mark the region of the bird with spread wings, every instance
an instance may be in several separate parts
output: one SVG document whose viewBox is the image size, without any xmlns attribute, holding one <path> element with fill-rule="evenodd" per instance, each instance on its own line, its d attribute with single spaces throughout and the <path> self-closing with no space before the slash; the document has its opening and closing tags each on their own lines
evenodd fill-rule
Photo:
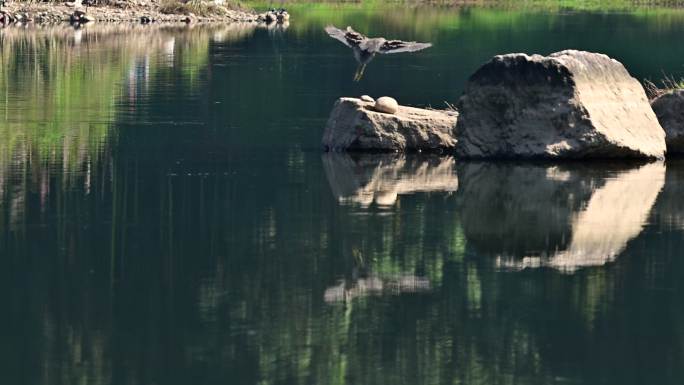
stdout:
<svg viewBox="0 0 684 385">
<path fill-rule="evenodd" d="M 369 38 L 355 31 L 350 26 L 345 30 L 340 29 L 330 25 L 325 28 L 326 33 L 331 37 L 341 42 L 353 50 L 355 58 L 359 64 L 354 77 L 354 81 L 359 81 L 362 77 L 367 64 L 374 58 L 376 54 L 389 54 L 407 52 L 416 52 L 431 47 L 431 43 L 408 42 L 399 40 L 388 40 L 382 37 L 373 38 Z"/>
</svg>

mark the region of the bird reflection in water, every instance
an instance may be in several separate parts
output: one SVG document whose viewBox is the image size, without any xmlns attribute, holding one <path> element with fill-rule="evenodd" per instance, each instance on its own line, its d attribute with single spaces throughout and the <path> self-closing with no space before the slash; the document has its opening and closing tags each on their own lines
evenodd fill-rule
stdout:
<svg viewBox="0 0 684 385">
<path fill-rule="evenodd" d="M 431 47 L 432 43 L 407 42 L 399 40 L 388 40 L 382 37 L 374 38 L 369 38 L 355 31 L 350 26 L 345 30 L 340 29 L 333 26 L 328 26 L 324 29 L 329 36 L 341 42 L 353 50 L 354 57 L 358 63 L 358 66 L 354 76 L 354 81 L 360 81 L 367 65 L 377 54 L 390 54 L 406 52 L 416 52 Z"/>
</svg>

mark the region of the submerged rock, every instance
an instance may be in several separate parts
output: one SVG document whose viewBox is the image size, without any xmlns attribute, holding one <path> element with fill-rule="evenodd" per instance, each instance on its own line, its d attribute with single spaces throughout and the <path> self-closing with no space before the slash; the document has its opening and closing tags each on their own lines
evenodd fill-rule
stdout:
<svg viewBox="0 0 684 385">
<path fill-rule="evenodd" d="M 652 101 L 651 105 L 659 121 L 665 132 L 667 149 L 667 153 L 684 153 L 684 89 L 681 89 L 659 96 Z"/>
<path fill-rule="evenodd" d="M 336 102 L 324 132 L 322 143 L 326 150 L 371 151 L 408 151 L 412 150 L 429 151 L 452 150 L 456 144 L 454 130 L 457 120 L 458 114 L 451 111 L 428 110 L 402 106 L 398 106 L 396 113 L 390 114 L 374 111 L 374 103 L 354 98 L 341 98 Z"/>
<path fill-rule="evenodd" d="M 459 118 L 457 129 L 457 154 L 462 157 L 481 158 L 663 158 L 665 153 L 665 134 L 649 104 L 644 90 L 640 83 L 630 75 L 621 63 L 602 54 L 568 50 L 545 57 L 540 55 L 512 54 L 496 56 L 472 75 L 458 104 Z"/>
</svg>

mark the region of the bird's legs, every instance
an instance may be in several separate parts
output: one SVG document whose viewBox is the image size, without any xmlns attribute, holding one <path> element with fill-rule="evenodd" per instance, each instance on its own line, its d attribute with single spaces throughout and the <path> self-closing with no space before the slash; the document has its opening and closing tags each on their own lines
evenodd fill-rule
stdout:
<svg viewBox="0 0 684 385">
<path fill-rule="evenodd" d="M 357 82 L 361 80 L 367 65 L 371 61 L 372 61 L 375 55 L 362 50 L 357 47 L 354 47 L 353 52 L 354 52 L 354 56 L 358 64 L 353 80 Z"/>
<path fill-rule="evenodd" d="M 367 63 L 359 63 L 359 64 L 355 73 L 354 78 L 353 80 L 357 82 L 361 80 L 366 67 Z"/>
</svg>

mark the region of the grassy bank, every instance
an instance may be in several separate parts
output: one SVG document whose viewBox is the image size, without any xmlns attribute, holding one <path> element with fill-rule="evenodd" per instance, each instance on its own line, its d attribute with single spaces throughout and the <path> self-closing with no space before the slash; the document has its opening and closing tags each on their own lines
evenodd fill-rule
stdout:
<svg viewBox="0 0 684 385">
<path fill-rule="evenodd" d="M 258 0 L 254 1 L 249 0 L 244 3 L 257 9 L 273 6 L 294 6 L 322 4 L 333 4 L 347 8 L 363 7 L 372 8 L 391 8 L 399 5 L 412 7 L 421 6 L 460 7 L 491 7 L 509 9 L 525 9 L 554 11 L 563 10 L 620 11 L 651 8 L 684 8 L 684 0 L 393 0 L 389 1 L 373 0 L 346 1 L 342 0 L 320 1 L 315 0 L 311 1 L 293 0 L 265 1 Z"/>
</svg>

